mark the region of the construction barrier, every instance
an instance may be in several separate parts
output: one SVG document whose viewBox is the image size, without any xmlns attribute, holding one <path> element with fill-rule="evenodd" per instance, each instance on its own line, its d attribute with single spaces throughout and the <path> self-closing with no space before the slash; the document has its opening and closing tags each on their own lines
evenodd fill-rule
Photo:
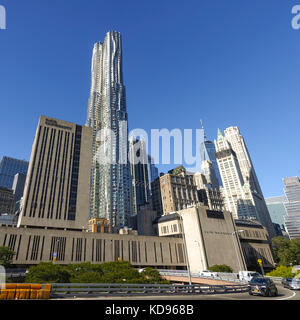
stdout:
<svg viewBox="0 0 300 320">
<path fill-rule="evenodd" d="M 0 300 L 11 300 L 18 299 L 16 300 L 27 299 L 49 299 L 51 294 L 51 290 L 52 288 L 51 284 L 12 284 L 9 283 L 5 284 L 5 289 L 1 289 L 0 292 Z"/>
</svg>

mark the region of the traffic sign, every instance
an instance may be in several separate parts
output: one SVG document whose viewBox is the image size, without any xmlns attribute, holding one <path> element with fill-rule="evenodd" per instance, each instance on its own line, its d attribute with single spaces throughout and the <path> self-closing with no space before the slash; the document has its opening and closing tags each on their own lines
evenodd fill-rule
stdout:
<svg viewBox="0 0 300 320">
<path fill-rule="evenodd" d="M 259 259 L 257 260 L 260 266 L 262 266 L 262 259 Z"/>
</svg>

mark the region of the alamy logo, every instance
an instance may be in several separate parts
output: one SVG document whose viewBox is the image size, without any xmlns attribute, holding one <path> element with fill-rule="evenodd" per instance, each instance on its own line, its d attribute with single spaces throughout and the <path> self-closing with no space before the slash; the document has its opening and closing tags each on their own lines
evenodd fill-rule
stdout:
<svg viewBox="0 0 300 320">
<path fill-rule="evenodd" d="M 6 30 L 6 10 L 4 6 L 0 5 L 0 29 L 4 30 L 5 28 Z"/>
<path fill-rule="evenodd" d="M 291 22 L 292 27 L 296 30 L 300 29 L 300 5 L 295 5 L 292 9 L 292 14 L 296 14 L 293 18 Z"/>
</svg>

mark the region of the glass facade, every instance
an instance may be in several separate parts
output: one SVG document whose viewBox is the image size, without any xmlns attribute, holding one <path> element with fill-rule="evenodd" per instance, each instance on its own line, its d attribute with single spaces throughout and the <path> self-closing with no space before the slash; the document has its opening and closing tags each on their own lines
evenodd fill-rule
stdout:
<svg viewBox="0 0 300 320">
<path fill-rule="evenodd" d="M 218 181 L 219 186 L 222 186 L 222 181 L 217 162 L 216 155 L 216 151 L 215 147 L 214 142 L 207 140 L 205 133 L 204 128 L 201 129 L 201 150 L 200 148 L 201 161 L 207 160 L 211 162 L 213 166 L 214 170 L 214 174 L 215 174 Z"/>
<path fill-rule="evenodd" d="M 286 214 L 286 210 L 284 204 L 287 200 L 285 196 L 279 196 L 275 197 L 265 198 L 266 203 L 272 222 L 278 224 L 282 228 L 284 228 L 284 217 Z"/>
<path fill-rule="evenodd" d="M 26 175 L 27 174 L 28 166 L 29 162 L 22 160 L 12 158 L 4 156 L 0 162 L 0 187 L 6 188 L 8 189 L 12 189 L 13 185 L 14 177 L 17 173 L 25 174 Z"/>
</svg>

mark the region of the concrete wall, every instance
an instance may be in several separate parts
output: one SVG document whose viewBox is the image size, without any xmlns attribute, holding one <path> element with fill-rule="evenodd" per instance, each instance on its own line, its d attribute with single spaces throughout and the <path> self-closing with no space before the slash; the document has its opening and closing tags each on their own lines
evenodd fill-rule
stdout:
<svg viewBox="0 0 300 320">
<path fill-rule="evenodd" d="M 112 234 L 94 233 L 75 231 L 70 231 L 43 229 L 21 228 L 4 226 L 0 226 L 0 246 L 7 246 L 14 250 L 16 254 L 13 261 L 14 264 L 25 265 L 32 265 L 37 264 L 42 261 L 47 262 L 52 261 L 53 252 L 57 252 L 57 258 L 56 263 L 63 264 L 67 264 L 84 262 L 101 263 L 109 261 L 116 261 L 119 257 L 123 260 L 129 261 L 135 266 L 149 266 L 164 267 L 174 269 L 178 267 L 183 268 L 186 266 L 184 253 L 182 239 L 178 238 L 154 237 Z"/>
<path fill-rule="evenodd" d="M 238 272 L 240 270 L 245 270 L 245 263 L 240 244 L 237 238 L 235 226 L 230 212 L 220 212 L 207 210 L 207 207 L 199 205 L 179 211 L 178 213 L 182 215 L 187 247 L 188 255 L 190 263 L 191 272 L 198 272 L 214 265 L 224 264 L 230 266 L 234 272 Z"/>
</svg>

